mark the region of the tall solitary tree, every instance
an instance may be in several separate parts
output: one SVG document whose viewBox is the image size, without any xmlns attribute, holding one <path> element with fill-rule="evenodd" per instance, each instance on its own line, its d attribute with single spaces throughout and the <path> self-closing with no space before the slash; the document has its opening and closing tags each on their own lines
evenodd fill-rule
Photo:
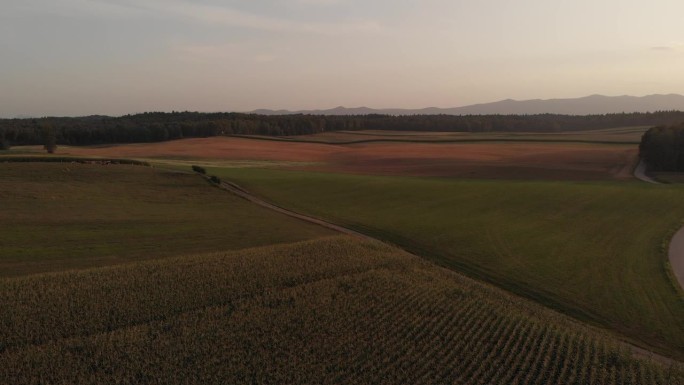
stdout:
<svg viewBox="0 0 684 385">
<path fill-rule="evenodd" d="M 6 138 L 4 129 L 0 129 L 0 151 L 3 150 L 7 150 L 10 148 L 10 144 L 8 140 Z"/>
<path fill-rule="evenodd" d="M 41 127 L 44 143 L 44 147 L 49 154 L 53 154 L 57 148 L 56 139 L 56 131 L 53 124 L 50 122 L 42 122 Z"/>
</svg>

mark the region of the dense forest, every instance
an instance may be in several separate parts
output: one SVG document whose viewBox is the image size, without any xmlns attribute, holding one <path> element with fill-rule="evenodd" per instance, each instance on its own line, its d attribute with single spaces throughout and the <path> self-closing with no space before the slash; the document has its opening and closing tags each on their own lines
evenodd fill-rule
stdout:
<svg viewBox="0 0 684 385">
<path fill-rule="evenodd" d="M 641 156 L 647 164 L 650 171 L 684 171 L 684 123 L 678 125 L 653 127 L 646 132 L 643 136 L 640 145 L 640 152 Z"/>
<path fill-rule="evenodd" d="M 204 137 L 220 135 L 263 135 L 286 136 L 318 133 L 326 131 L 353 130 L 444 131 L 477 132 L 548 132 L 597 129 L 627 126 L 643 126 L 670 125 L 684 121 L 684 111 L 662 111 L 651 113 L 629 113 L 581 116 L 545 114 L 539 115 L 471 115 L 465 116 L 443 115 L 415 115 L 407 116 L 373 115 L 339 116 L 305 115 L 285 115 L 271 116 L 239 113 L 155 112 L 117 117 L 97 116 L 68 118 L 10 119 L 0 119 L 0 148 L 12 145 L 28 145 L 45 144 L 46 135 L 56 138 L 56 144 L 79 145 L 114 143 L 153 142 L 192 137 Z"/>
</svg>

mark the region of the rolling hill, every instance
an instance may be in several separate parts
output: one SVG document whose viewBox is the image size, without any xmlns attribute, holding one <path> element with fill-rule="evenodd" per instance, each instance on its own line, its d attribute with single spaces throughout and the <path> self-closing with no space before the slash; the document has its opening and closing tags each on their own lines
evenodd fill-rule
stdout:
<svg viewBox="0 0 684 385">
<path fill-rule="evenodd" d="M 260 109 L 251 112 L 258 114 L 269 115 L 304 114 L 325 115 L 359 115 L 376 114 L 399 115 L 464 115 L 517 114 L 521 115 L 530 114 L 542 114 L 587 115 L 617 113 L 668 111 L 673 110 L 684 110 L 684 96 L 677 94 L 655 94 L 640 97 L 623 95 L 617 96 L 592 95 L 578 98 L 518 100 L 508 99 L 490 103 L 477 104 L 451 108 L 439 108 L 433 107 L 418 109 L 400 109 L 396 108 L 374 109 L 366 107 L 348 108 L 340 106 L 335 108 L 322 110 L 302 110 L 296 111 Z"/>
</svg>

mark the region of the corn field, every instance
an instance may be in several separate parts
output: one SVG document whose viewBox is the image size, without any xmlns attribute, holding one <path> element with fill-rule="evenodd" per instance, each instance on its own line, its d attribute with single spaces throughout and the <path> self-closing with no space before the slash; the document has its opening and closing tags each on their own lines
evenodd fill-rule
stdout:
<svg viewBox="0 0 684 385">
<path fill-rule="evenodd" d="M 312 241 L 222 253 L 139 262 L 134 264 L 0 280 L 0 384 L 489 384 L 684 384 L 684 372 L 679 365 L 634 354 L 630 348 L 614 339 L 540 306 L 430 264 L 389 246 L 345 237 L 335 237 Z"/>
</svg>

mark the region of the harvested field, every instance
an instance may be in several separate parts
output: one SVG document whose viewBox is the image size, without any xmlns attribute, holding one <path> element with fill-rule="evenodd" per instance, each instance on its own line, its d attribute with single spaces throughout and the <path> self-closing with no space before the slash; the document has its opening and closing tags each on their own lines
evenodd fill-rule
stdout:
<svg viewBox="0 0 684 385">
<path fill-rule="evenodd" d="M 158 143 L 110 146 L 102 147 L 60 147 L 60 153 L 66 155 L 133 158 L 140 159 L 152 159 L 159 158 L 187 160 L 193 159 L 202 160 L 265 161 L 274 162 L 277 167 L 297 169 L 365 174 L 452 177 L 494 179 L 542 179 L 565 180 L 630 179 L 632 170 L 636 163 L 637 147 L 632 145 L 608 145 L 602 144 L 519 142 L 481 143 L 367 143 L 348 145 L 336 145 L 313 143 L 294 143 L 272 140 L 218 137 L 190 139 Z"/>
<path fill-rule="evenodd" d="M 412 141 L 417 142 L 482 140 L 487 141 L 497 140 L 506 141 L 528 140 L 533 141 L 575 141 L 629 143 L 638 144 L 643 134 L 650 127 L 646 126 L 635 126 L 583 131 L 570 131 L 545 133 L 523 132 L 481 132 L 477 133 L 461 132 L 431 132 L 409 131 L 368 130 L 352 131 L 333 131 L 321 133 L 288 137 L 282 137 L 283 140 L 298 140 L 328 143 L 348 143 L 366 141 Z"/>
<path fill-rule="evenodd" d="M 300 143 L 287 143 L 269 140 L 223 137 L 213 137 L 209 138 L 196 138 L 154 143 L 114 145 L 110 146 L 68 147 L 60 147 L 59 154 L 83 156 L 87 154 L 104 157 L 109 156 L 127 158 L 200 159 L 236 160 L 285 161 L 292 162 L 314 162 L 323 160 L 330 151 L 336 152 L 344 150 L 343 146 L 338 147 L 322 144 Z"/>
<path fill-rule="evenodd" d="M 280 246 L 184 257 L 82 271 L 0 280 L 0 375 L 4 382 L 15 385 L 32 384 L 350 384 L 598 384 L 663 385 L 683 383 L 684 373 L 680 367 L 650 361 L 630 353 L 630 349 L 606 335 L 602 335 L 552 311 L 428 263 L 386 245 L 340 237 Z"/>
<path fill-rule="evenodd" d="M 630 178 L 636 155 L 636 149 L 622 146 L 545 143 L 471 143 L 467 144 L 377 143 L 376 144 L 354 145 L 354 153 L 331 154 L 328 165 L 307 167 L 313 170 L 354 173 L 370 173 L 383 175 L 426 176 L 496 179 L 576 179 L 580 180 L 593 179 Z"/>
</svg>

